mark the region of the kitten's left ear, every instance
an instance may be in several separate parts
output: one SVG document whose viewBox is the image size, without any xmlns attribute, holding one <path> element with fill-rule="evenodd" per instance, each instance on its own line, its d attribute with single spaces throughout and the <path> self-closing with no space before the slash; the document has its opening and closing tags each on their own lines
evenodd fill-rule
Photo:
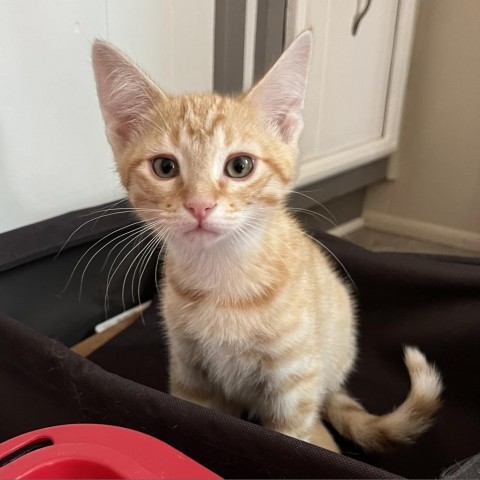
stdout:
<svg viewBox="0 0 480 480">
<path fill-rule="evenodd" d="M 122 150 L 135 135 L 141 132 L 148 123 L 146 116 L 156 103 L 161 102 L 166 98 L 165 94 L 160 90 L 148 76 L 144 73 L 125 55 L 118 49 L 108 42 L 96 39 L 92 49 L 92 61 L 94 70 L 98 96 L 103 116 L 105 121 L 107 137 L 115 153 Z"/>
<path fill-rule="evenodd" d="M 312 31 L 305 31 L 297 37 L 262 79 L 247 93 L 246 98 L 251 100 L 260 110 L 267 120 L 276 130 L 284 142 L 291 144 L 296 143 L 303 127 L 301 112 L 304 102 L 307 78 L 311 55 L 312 45 Z"/>
</svg>

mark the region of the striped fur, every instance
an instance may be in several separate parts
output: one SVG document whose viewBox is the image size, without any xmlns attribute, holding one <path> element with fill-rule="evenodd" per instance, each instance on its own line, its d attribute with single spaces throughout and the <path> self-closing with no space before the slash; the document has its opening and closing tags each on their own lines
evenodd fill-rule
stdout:
<svg viewBox="0 0 480 480">
<path fill-rule="evenodd" d="M 165 277 L 161 310 L 165 318 L 170 346 L 171 393 L 180 397 L 236 416 L 246 409 L 260 417 L 264 426 L 338 452 L 336 444 L 322 422 L 322 414 L 342 433 L 368 449 L 380 449 L 396 441 L 408 441 L 427 428 L 438 405 L 441 384 L 437 373 L 417 350 L 407 349 L 406 362 L 412 378 L 412 389 L 407 399 L 394 413 L 381 417 L 371 416 L 342 389 L 356 358 L 356 324 L 351 295 L 330 264 L 329 258 L 303 231 L 284 206 L 294 180 L 297 142 L 302 126 L 301 112 L 311 47 L 311 32 L 306 32 L 298 38 L 263 79 L 248 93 L 227 97 L 212 94 L 166 95 L 120 52 L 106 42 L 96 42 L 92 53 L 99 98 L 120 177 L 139 216 L 166 242 Z M 225 162 L 236 155 L 249 155 L 254 161 L 253 173 L 242 179 L 232 179 L 225 174 Z M 152 158 L 165 155 L 178 161 L 179 176 L 169 179 L 157 177 L 152 167 Z"/>
</svg>

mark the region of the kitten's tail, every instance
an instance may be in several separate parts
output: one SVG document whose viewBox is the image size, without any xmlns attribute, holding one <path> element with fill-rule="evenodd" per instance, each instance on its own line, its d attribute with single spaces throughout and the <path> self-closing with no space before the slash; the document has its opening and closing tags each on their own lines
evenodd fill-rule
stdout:
<svg viewBox="0 0 480 480">
<path fill-rule="evenodd" d="M 404 359 L 410 376 L 411 386 L 410 392 L 404 402 L 390 413 L 378 416 L 370 414 L 355 400 L 344 391 L 329 394 L 326 400 L 324 413 L 326 417 L 340 434 L 356 443 L 367 451 L 382 451 L 387 449 L 396 442 L 408 443 L 431 426 L 433 416 L 440 406 L 440 396 L 443 388 L 441 378 L 435 367 L 428 363 L 425 357 L 418 349 L 406 346 Z"/>
</svg>

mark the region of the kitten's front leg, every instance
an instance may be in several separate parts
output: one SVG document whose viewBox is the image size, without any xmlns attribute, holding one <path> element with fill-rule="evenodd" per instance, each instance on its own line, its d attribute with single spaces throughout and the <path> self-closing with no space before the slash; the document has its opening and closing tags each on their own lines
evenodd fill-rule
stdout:
<svg viewBox="0 0 480 480">
<path fill-rule="evenodd" d="M 171 361 L 170 374 L 170 393 L 177 397 L 226 414 L 234 416 L 240 416 L 241 410 L 231 403 L 227 401 L 223 395 L 212 387 L 199 370 L 185 362 L 176 359 L 175 361 Z"/>
<path fill-rule="evenodd" d="M 326 449 L 339 453 L 340 450 L 332 436 L 323 423 L 320 418 L 320 399 L 314 395 L 306 396 L 302 396 L 300 390 L 294 388 L 284 392 L 280 391 L 270 398 L 266 410 L 265 407 L 262 417 L 262 422 L 264 426 L 284 434 L 290 436 L 309 442 Z"/>
<path fill-rule="evenodd" d="M 325 426 L 321 419 L 318 419 L 313 428 L 310 438 L 310 442 L 316 445 L 326 449 L 337 453 L 341 453 L 340 449 L 336 443 L 333 437 L 329 431 Z"/>
</svg>

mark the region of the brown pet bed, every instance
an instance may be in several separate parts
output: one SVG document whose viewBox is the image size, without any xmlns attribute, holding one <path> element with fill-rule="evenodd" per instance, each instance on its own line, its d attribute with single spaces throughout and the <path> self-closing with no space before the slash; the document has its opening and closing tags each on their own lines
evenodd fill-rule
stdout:
<svg viewBox="0 0 480 480">
<path fill-rule="evenodd" d="M 0 404 L 0 441 L 37 428 L 67 423 L 103 423 L 133 428 L 165 441 L 223 477 L 240 478 L 437 478 L 448 467 L 480 452 L 480 384 L 478 377 L 480 362 L 480 259 L 411 254 L 373 253 L 321 232 L 314 233 L 343 263 L 355 283 L 359 307 L 360 341 L 358 367 L 349 382 L 349 389 L 373 414 L 386 412 L 402 401 L 409 388 L 408 375 L 402 361 L 402 345 L 416 345 L 438 366 L 445 383 L 444 402 L 433 428 L 412 445 L 399 447 L 389 453 L 366 456 L 355 446 L 339 438 L 344 455 L 340 456 L 240 419 L 232 418 L 167 395 L 167 347 L 154 302 L 145 315 L 86 359 L 67 348 L 91 334 L 94 325 L 138 301 L 129 290 L 122 300 L 121 289 L 130 261 L 120 269 L 111 286 L 107 312 L 104 308 L 106 277 L 115 254 L 108 255 L 109 247 L 97 255 L 85 274 L 82 301 L 78 302 L 79 278 L 88 259 L 107 241 L 112 240 L 111 248 L 130 227 L 128 215 L 112 215 L 86 225 L 72 239 L 59 256 L 55 258 L 62 245 L 76 227 L 92 218 L 88 209 L 0 235 Z M 142 280 L 140 302 L 155 296 L 155 262 L 151 261 Z M 478 477 L 478 458 L 448 473 L 458 478 Z M 65 292 L 61 292 L 76 262 L 98 238 L 106 238 L 88 252 Z"/>
</svg>

